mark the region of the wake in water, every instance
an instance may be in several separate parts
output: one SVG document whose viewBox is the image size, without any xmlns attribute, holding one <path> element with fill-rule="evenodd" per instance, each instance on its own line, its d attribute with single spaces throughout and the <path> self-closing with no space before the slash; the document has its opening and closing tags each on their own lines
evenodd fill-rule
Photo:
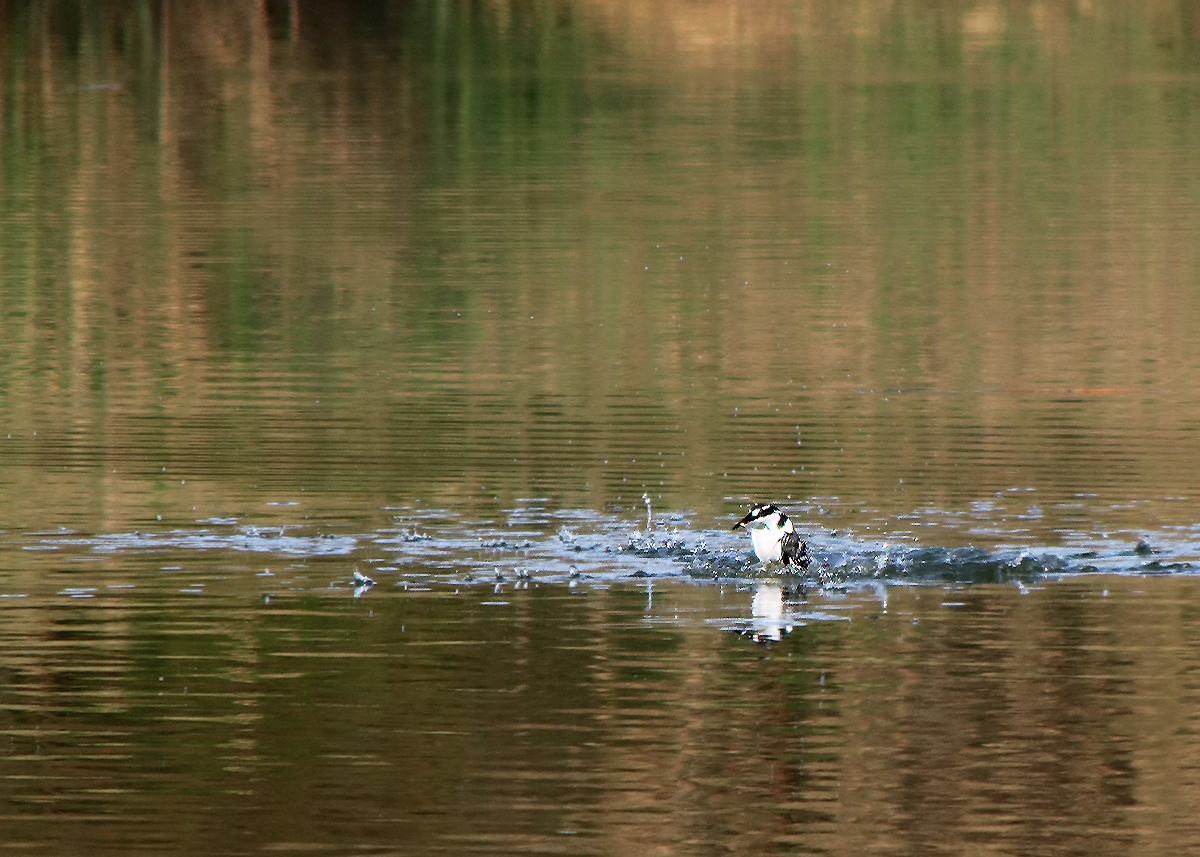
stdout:
<svg viewBox="0 0 1200 857">
<path fill-rule="evenodd" d="M 653 515 L 648 502 L 645 530 L 623 518 L 584 510 L 549 511 L 531 506 L 512 510 L 502 525 L 464 522 L 448 512 L 403 510 L 393 527 L 365 534 L 322 533 L 318 525 L 280 527 L 250 526 L 234 518 L 200 520 L 195 528 L 157 532 L 114 534 L 40 533 L 27 535 L 24 550 L 87 550 L 108 554 L 151 550 L 171 554 L 218 551 L 263 554 L 292 558 L 347 557 L 347 581 L 356 566 L 380 584 L 401 583 L 415 575 L 453 581 L 559 581 L 673 578 L 701 581 L 758 581 L 777 578 L 787 586 L 833 586 L 873 581 L 888 583 L 1027 583 L 1039 578 L 1091 573 L 1156 574 L 1191 573 L 1197 560 L 1196 541 L 1165 532 L 1137 542 L 1104 540 L 1077 547 L 955 548 L 917 545 L 825 532 L 810 523 L 798 522 L 800 531 L 808 533 L 809 568 L 763 566 L 754 556 L 748 539 L 724 529 L 691 530 L 685 515 Z"/>
</svg>

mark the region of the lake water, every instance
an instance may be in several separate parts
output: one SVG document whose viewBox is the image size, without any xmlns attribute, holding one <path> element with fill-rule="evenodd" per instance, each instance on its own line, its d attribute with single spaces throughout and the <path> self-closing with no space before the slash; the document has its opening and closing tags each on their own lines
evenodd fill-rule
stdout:
<svg viewBox="0 0 1200 857">
<path fill-rule="evenodd" d="M 478 853 L 1180 854 L 1200 849 L 1200 337 L 1200 19 L 1191 3 L 692 3 L 265 2 L 18 4 L 0 9 L 0 837 L 12 851 L 53 854 Z M 732 525 L 754 500 L 780 503 L 806 538 L 814 563 L 804 576 L 764 572 Z"/>
</svg>

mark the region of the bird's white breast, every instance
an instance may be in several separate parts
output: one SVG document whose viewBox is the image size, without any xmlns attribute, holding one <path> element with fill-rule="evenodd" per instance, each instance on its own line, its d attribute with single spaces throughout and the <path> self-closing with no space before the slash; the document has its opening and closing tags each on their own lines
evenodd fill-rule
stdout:
<svg viewBox="0 0 1200 857">
<path fill-rule="evenodd" d="M 760 527 L 751 529 L 752 544 L 756 555 L 763 562 L 778 562 L 782 560 L 782 554 L 781 539 L 785 531 L 769 527 Z"/>
</svg>

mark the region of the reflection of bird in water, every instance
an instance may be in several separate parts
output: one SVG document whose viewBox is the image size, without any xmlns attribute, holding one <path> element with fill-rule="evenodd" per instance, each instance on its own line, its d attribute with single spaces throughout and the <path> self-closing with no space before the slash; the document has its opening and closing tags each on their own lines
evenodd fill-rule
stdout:
<svg viewBox="0 0 1200 857">
<path fill-rule="evenodd" d="M 754 503 L 744 518 L 734 525 L 732 529 L 745 528 L 749 529 L 755 554 L 762 563 L 779 562 L 805 569 L 810 565 L 805 543 L 800 539 L 787 515 L 770 503 L 764 504 Z"/>
<path fill-rule="evenodd" d="M 762 584 L 756 590 L 753 598 L 751 611 L 753 624 L 748 634 L 757 642 L 779 641 L 786 634 L 791 632 L 792 626 L 785 618 L 783 591 L 777 584 Z"/>
</svg>

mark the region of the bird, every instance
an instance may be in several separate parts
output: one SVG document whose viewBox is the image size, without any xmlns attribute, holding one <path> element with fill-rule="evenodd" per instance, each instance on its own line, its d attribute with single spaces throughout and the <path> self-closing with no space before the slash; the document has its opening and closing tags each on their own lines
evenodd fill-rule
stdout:
<svg viewBox="0 0 1200 857">
<path fill-rule="evenodd" d="M 374 580 L 367 576 L 362 574 L 355 568 L 353 571 L 353 578 L 354 586 L 353 595 L 355 599 L 359 598 L 372 588 L 375 584 Z"/>
<path fill-rule="evenodd" d="M 788 516 L 772 503 L 755 503 L 750 506 L 748 514 L 735 524 L 732 529 L 746 528 L 750 531 L 754 552 L 762 563 L 781 562 L 787 565 L 807 569 L 809 562 L 805 543 L 801 540 Z"/>
<path fill-rule="evenodd" d="M 374 586 L 376 581 L 362 574 L 355 568 L 353 571 L 353 581 L 356 586 Z"/>
</svg>

